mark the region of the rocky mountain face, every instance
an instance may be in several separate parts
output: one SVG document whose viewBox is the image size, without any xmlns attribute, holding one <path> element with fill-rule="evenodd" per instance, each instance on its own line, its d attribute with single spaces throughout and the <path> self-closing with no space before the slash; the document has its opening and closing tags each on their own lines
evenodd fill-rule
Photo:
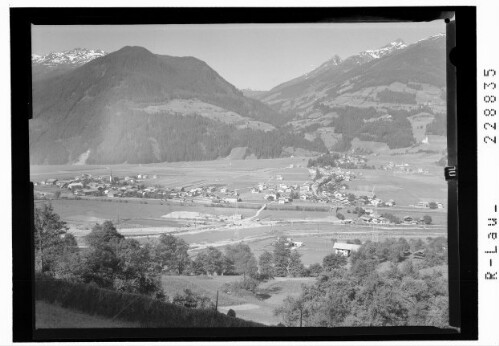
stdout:
<svg viewBox="0 0 499 346">
<path fill-rule="evenodd" d="M 295 135 L 288 135 L 275 129 L 289 120 L 257 100 L 247 98 L 236 88 L 221 77 L 203 61 L 192 57 L 176 57 L 154 54 L 142 47 L 124 47 L 118 51 L 93 59 L 89 62 L 58 75 L 33 81 L 33 119 L 30 125 L 30 154 L 32 164 L 46 164 L 84 162 L 89 163 L 142 163 L 170 161 L 215 159 L 229 154 L 233 147 L 249 147 L 249 153 L 259 157 L 274 157 L 280 155 L 284 146 L 300 145 L 306 149 L 325 149 L 321 142 L 313 143 Z"/>
</svg>

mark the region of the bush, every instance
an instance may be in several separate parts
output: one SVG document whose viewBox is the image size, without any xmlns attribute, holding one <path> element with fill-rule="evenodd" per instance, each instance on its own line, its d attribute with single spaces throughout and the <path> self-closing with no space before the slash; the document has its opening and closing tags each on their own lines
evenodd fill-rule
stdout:
<svg viewBox="0 0 499 346">
<path fill-rule="evenodd" d="M 424 214 L 423 219 L 424 224 L 428 225 L 432 224 L 432 220 L 431 216 L 427 215 L 425 215 Z"/>
<path fill-rule="evenodd" d="M 315 277 L 319 275 L 322 271 L 323 270 L 322 266 L 318 263 L 315 263 L 311 265 L 310 266 L 308 269 L 310 277 L 311 276 Z"/>
<path fill-rule="evenodd" d="M 207 297 L 201 296 L 195 293 L 188 289 L 184 289 L 184 294 L 176 294 L 172 301 L 173 304 L 181 306 L 188 308 L 209 309 L 213 309 L 216 305 Z"/>
<path fill-rule="evenodd" d="M 345 220 L 345 216 L 341 213 L 338 212 L 336 215 L 336 217 L 340 220 Z"/>
<path fill-rule="evenodd" d="M 227 316 L 235 318 L 236 317 L 236 313 L 233 309 L 229 309 L 227 313 Z"/>
<path fill-rule="evenodd" d="M 389 220 L 391 223 L 400 224 L 401 222 L 400 218 L 390 213 L 383 213 L 381 216 Z"/>
<path fill-rule="evenodd" d="M 343 266 L 347 264 L 347 260 L 346 257 L 338 254 L 332 254 L 328 255 L 323 258 L 323 266 L 324 270 L 329 271 L 336 269 L 338 269 Z"/>
<path fill-rule="evenodd" d="M 222 290 L 226 293 L 229 294 L 234 293 L 237 295 L 243 294 L 247 292 L 255 293 L 260 283 L 257 279 L 248 277 L 244 278 L 244 279 L 225 284 L 222 286 Z"/>
</svg>

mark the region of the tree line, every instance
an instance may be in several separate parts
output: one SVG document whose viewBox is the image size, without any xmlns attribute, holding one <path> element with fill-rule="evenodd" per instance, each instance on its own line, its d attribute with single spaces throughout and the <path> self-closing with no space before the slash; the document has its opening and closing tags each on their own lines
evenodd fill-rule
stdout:
<svg viewBox="0 0 499 346">
<path fill-rule="evenodd" d="M 67 232 L 68 228 L 50 204 L 44 204 L 39 208 L 35 208 L 35 268 L 37 272 L 67 281 L 91 285 L 120 292 L 145 295 L 164 301 L 170 299 L 172 303 L 190 307 L 206 308 L 213 305 L 211 300 L 187 290 L 170 298 L 163 290 L 161 283 L 161 275 L 241 275 L 242 279 L 234 284 L 236 288 L 254 291 L 261 282 L 279 276 L 301 276 L 308 275 L 297 251 L 291 251 L 289 242 L 281 238 L 275 243 L 273 253 L 266 251 L 257 259 L 247 244 L 241 243 L 226 246 L 223 251 L 214 247 L 208 247 L 193 255 L 188 254 L 189 244 L 182 239 L 169 234 L 161 234 L 157 242 L 142 244 L 134 239 L 128 239 L 119 233 L 111 221 L 106 221 L 101 224 L 96 224 L 85 238 L 86 247 L 78 247 L 74 236 Z"/>
<path fill-rule="evenodd" d="M 349 265 L 344 257 L 330 255 L 324 258 L 322 270 L 313 285 L 303 287 L 302 293 L 297 297 L 287 297 L 282 305 L 274 311 L 275 315 L 280 316 L 285 326 L 304 326 L 327 327 L 350 326 L 432 326 L 443 327 L 448 326 L 448 285 L 446 272 L 434 268 L 447 263 L 447 255 L 446 242 L 444 238 L 427 239 L 426 243 L 421 240 L 408 240 L 401 238 L 397 240 L 388 240 L 378 243 L 368 241 L 356 252 L 352 254 Z M 425 259 L 417 261 L 408 257 L 409 251 L 419 251 L 425 252 Z M 379 268 L 382 263 L 384 268 Z"/>
<path fill-rule="evenodd" d="M 30 152 L 32 163 L 64 164 L 90 149 L 87 164 L 112 163 L 143 163 L 212 160 L 229 155 L 234 147 L 248 147 L 248 155 L 254 154 L 258 158 L 271 158 L 280 157 L 286 147 L 300 148 L 321 153 L 328 152 L 321 138 L 310 141 L 306 140 L 303 135 L 280 129 L 266 132 L 249 128 L 241 128 L 195 114 L 185 116 L 180 114 L 162 113 L 149 114 L 143 111 L 130 109 L 116 105 L 114 111 L 103 114 L 100 120 L 87 123 L 84 128 L 89 132 L 86 143 L 76 143 L 70 148 L 54 140 L 61 136 L 59 127 L 48 128 L 45 136 L 37 138 L 36 131 L 32 130 L 35 140 Z"/>
<path fill-rule="evenodd" d="M 355 107 L 351 106 L 337 107 L 330 107 L 323 104 L 319 104 L 315 107 L 323 112 L 336 112 L 339 116 L 333 120 L 331 126 L 335 126 L 335 133 L 342 133 L 342 138 L 335 145 L 333 151 L 345 151 L 351 149 L 351 141 L 356 137 L 365 141 L 374 141 L 386 143 L 390 149 L 408 147 L 414 144 L 415 140 L 412 133 L 412 127 L 407 117 L 410 112 L 387 110 L 387 112 L 380 111 L 373 107 Z M 379 117 L 388 113 L 392 116 L 390 120 L 384 121 L 382 120 L 378 121 L 366 122 L 365 120 Z M 418 107 L 418 111 L 424 108 Z"/>
</svg>

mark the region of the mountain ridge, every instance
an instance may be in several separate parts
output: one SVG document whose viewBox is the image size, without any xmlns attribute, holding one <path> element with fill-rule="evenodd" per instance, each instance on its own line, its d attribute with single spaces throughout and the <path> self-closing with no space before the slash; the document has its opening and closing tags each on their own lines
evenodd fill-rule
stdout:
<svg viewBox="0 0 499 346">
<path fill-rule="evenodd" d="M 142 47 L 126 46 L 119 50 L 98 58 L 59 75 L 33 81 L 33 118 L 30 124 L 30 155 L 33 164 L 44 164 L 80 162 L 93 163 L 142 163 L 214 159 L 228 155 L 233 147 L 249 146 L 250 152 L 258 157 L 275 157 L 281 155 L 283 148 L 297 142 L 302 148 L 322 151 L 324 147 L 278 130 L 274 127 L 287 121 L 285 117 L 256 100 L 244 97 L 241 91 L 225 80 L 203 61 L 193 57 L 177 57 L 155 54 Z"/>
<path fill-rule="evenodd" d="M 382 64 L 387 59 L 397 60 L 394 57 L 409 50 L 416 51 L 423 46 L 430 46 L 435 43 L 439 45 L 439 49 L 445 49 L 445 34 L 437 34 L 429 37 L 407 46 L 402 40 L 398 39 L 378 49 L 372 50 L 367 50 L 355 55 L 353 55 L 343 60 L 339 57 L 335 56 L 319 66 L 319 67 L 303 75 L 281 84 L 273 88 L 266 93 L 256 95 L 255 97 L 271 106 L 276 110 L 283 111 L 296 109 L 300 98 L 309 90 L 318 89 L 318 93 L 325 97 L 328 91 L 332 96 L 336 95 L 338 91 L 342 94 L 344 90 L 352 89 L 358 82 L 366 79 L 365 73 L 369 74 L 368 70 L 377 64 Z M 439 59 L 439 67 L 445 61 L 444 56 Z M 414 61 L 416 65 L 423 63 L 424 57 L 418 61 Z M 439 87 L 446 83 L 443 77 L 443 83 L 439 83 Z M 409 63 L 407 67 L 410 71 L 411 67 Z M 425 77 L 428 74 L 422 71 Z M 412 57 L 406 56 L 406 60 Z M 414 76 L 417 82 L 418 76 Z"/>
</svg>

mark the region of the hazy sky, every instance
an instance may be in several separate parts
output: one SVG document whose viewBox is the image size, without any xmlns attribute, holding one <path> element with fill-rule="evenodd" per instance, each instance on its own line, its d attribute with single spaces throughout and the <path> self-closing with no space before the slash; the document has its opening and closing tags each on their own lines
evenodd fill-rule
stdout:
<svg viewBox="0 0 499 346">
<path fill-rule="evenodd" d="M 425 23 L 312 24 L 243 24 L 187 25 L 53 26 L 32 26 L 32 52 L 40 55 L 77 48 L 101 49 L 111 53 L 125 46 L 142 46 L 157 54 L 177 56 L 194 56 L 204 61 L 219 73 L 225 79 L 240 89 L 247 88 L 259 90 L 267 90 L 275 86 L 312 70 L 336 54 L 344 58 L 368 49 L 376 49 L 398 38 L 402 39 L 408 44 L 432 35 L 445 32 L 444 20 Z"/>
</svg>

